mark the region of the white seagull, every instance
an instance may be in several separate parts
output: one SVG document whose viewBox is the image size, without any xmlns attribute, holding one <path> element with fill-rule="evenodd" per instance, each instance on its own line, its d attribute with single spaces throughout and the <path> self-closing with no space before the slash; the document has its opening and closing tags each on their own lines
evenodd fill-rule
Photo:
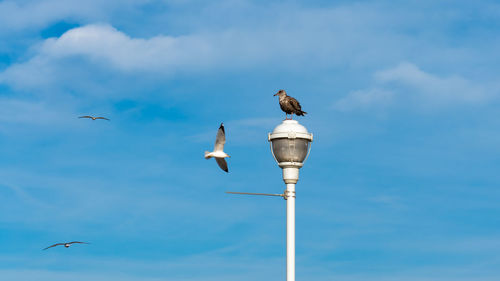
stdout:
<svg viewBox="0 0 500 281">
<path fill-rule="evenodd" d="M 54 247 L 61 245 L 65 245 L 63 246 L 67 248 L 72 244 L 76 243 L 85 244 L 89 244 L 91 243 L 76 241 L 72 241 L 74 242 L 58 243 L 57 243 L 43 249 L 44 250 Z"/>
<path fill-rule="evenodd" d="M 223 151 L 225 142 L 225 132 L 223 123 L 221 123 L 216 136 L 216 139 L 214 147 L 214 151 L 212 152 L 205 151 L 205 159 L 208 159 L 213 157 L 216 161 L 220 168 L 226 172 L 228 172 L 228 166 L 226 160 L 223 158 L 230 157 L 230 156 Z"/>
</svg>

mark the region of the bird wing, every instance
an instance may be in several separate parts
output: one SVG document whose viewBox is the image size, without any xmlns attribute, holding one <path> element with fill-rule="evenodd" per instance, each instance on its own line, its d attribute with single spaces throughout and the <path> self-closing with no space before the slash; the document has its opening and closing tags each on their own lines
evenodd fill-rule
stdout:
<svg viewBox="0 0 500 281">
<path fill-rule="evenodd" d="M 218 130 L 214 147 L 214 151 L 223 151 L 224 146 L 225 142 L 225 131 L 223 123 L 222 122 Z"/>
<path fill-rule="evenodd" d="M 224 158 L 215 158 L 216 161 L 220 168 L 226 172 L 228 172 L 228 167 L 227 163 Z"/>
<path fill-rule="evenodd" d="M 63 245 L 66 243 L 58 243 L 54 244 L 43 249 L 44 250 L 48 249 L 52 247 L 54 247 L 59 245 Z"/>
<path fill-rule="evenodd" d="M 77 118 L 91 118 L 92 120 L 92 116 L 81 116 L 79 117 Z"/>
<path fill-rule="evenodd" d="M 110 119 L 103 117 L 97 117 L 94 119 L 99 119 L 108 120 L 109 122 Z"/>
<path fill-rule="evenodd" d="M 66 243 L 68 244 L 78 243 L 85 244 L 90 244 L 90 243 L 78 241 L 75 241 L 71 242 Z"/>
<path fill-rule="evenodd" d="M 295 98 L 291 97 L 290 96 L 289 102 L 290 100 L 290 103 L 295 110 L 298 111 L 302 111 L 301 108 L 300 104 L 299 103 Z"/>
</svg>

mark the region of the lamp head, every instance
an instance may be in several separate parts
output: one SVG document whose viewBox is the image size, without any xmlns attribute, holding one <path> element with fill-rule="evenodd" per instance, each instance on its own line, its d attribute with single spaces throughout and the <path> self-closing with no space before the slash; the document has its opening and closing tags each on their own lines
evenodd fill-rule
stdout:
<svg viewBox="0 0 500 281">
<path fill-rule="evenodd" d="M 283 179 L 286 184 L 296 184 L 299 178 L 299 170 L 308 156 L 310 151 L 310 143 L 313 139 L 313 135 L 307 131 L 305 127 L 301 125 L 295 120 L 284 120 L 281 124 L 276 127 L 273 132 L 268 135 L 268 139 L 271 144 L 271 151 L 278 164 L 283 170 Z"/>
<path fill-rule="evenodd" d="M 273 132 L 269 134 L 268 138 L 271 143 L 271 152 L 281 168 L 288 167 L 302 167 L 310 151 L 310 143 L 313 139 L 313 135 L 307 131 L 305 127 L 301 125 L 295 120 L 284 120 L 281 124 L 276 127 Z"/>
</svg>

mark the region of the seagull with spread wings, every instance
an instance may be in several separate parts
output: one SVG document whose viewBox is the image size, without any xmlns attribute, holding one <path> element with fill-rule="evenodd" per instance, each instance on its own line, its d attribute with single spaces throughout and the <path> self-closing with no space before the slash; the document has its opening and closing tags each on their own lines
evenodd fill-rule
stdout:
<svg viewBox="0 0 500 281">
<path fill-rule="evenodd" d="M 78 243 L 81 244 L 89 244 L 91 243 L 76 241 L 72 241 L 74 242 L 57 243 L 47 247 L 42 250 L 44 250 L 54 247 L 61 245 L 65 245 L 63 246 L 67 248 L 72 244 Z"/>
<path fill-rule="evenodd" d="M 110 119 L 103 117 L 96 117 L 90 116 L 86 115 L 88 116 L 81 116 L 78 118 L 88 118 L 93 120 L 100 119 L 107 120 L 109 121 Z"/>
<path fill-rule="evenodd" d="M 225 158 L 230 156 L 223 151 L 225 142 L 225 131 L 223 123 L 221 123 L 216 136 L 216 139 L 214 147 L 214 151 L 212 152 L 205 151 L 205 159 L 208 159 L 213 157 L 216 161 L 220 168 L 226 172 L 228 172 L 228 166 L 226 161 Z"/>
</svg>

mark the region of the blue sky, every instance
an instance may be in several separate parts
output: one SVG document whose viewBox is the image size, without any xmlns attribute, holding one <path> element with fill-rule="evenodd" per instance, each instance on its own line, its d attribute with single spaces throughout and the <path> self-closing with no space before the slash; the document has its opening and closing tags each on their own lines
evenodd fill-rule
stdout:
<svg viewBox="0 0 500 281">
<path fill-rule="evenodd" d="M 498 280 L 500 273 L 500 181 L 499 56 L 500 3 L 489 1 L 245 1 L 27 0 L 0 2 L 0 240 L 0 275 L 4 280 L 55 281 L 70 280 L 179 281 L 274 280 L 285 279 L 285 202 L 281 199 L 228 196 L 224 190 L 280 193 L 284 188 L 280 170 L 270 154 L 267 135 L 284 117 L 273 94 L 281 87 L 300 101 L 308 116 L 299 119 L 316 137 L 297 186 L 297 279 L 315 281 L 359 281 Z M 212 160 L 203 160 L 203 152 L 211 148 L 219 122 L 226 124 L 230 174 L 223 173 Z M 69 240 L 90 241 L 90 245 L 40 250 L 51 243 Z M 77 119 L 83 113 L 110 117 L 110 123 Z"/>
</svg>

